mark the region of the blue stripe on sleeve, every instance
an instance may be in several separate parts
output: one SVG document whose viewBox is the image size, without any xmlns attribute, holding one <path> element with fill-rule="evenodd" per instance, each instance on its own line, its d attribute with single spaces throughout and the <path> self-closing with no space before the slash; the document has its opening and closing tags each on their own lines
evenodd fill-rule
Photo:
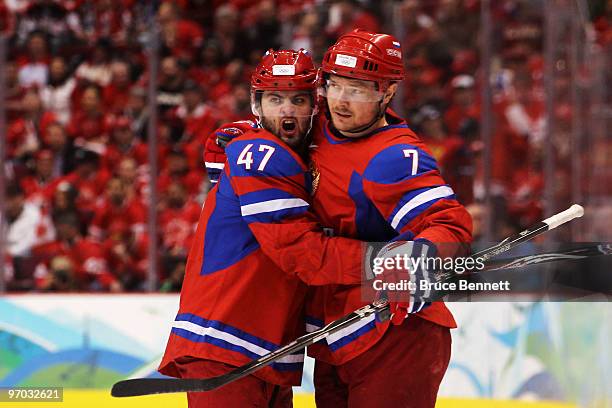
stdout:
<svg viewBox="0 0 612 408">
<path fill-rule="evenodd" d="M 382 150 L 371 159 L 364 172 L 364 177 L 367 181 L 383 184 L 392 184 L 413 178 L 432 170 L 437 170 L 437 165 L 435 159 L 423 150 L 415 146 L 407 144 L 399 144 L 388 147 Z M 417 164 L 416 173 L 413 174 L 413 165 L 415 158 L 414 151 L 416 151 L 417 159 Z"/>
</svg>

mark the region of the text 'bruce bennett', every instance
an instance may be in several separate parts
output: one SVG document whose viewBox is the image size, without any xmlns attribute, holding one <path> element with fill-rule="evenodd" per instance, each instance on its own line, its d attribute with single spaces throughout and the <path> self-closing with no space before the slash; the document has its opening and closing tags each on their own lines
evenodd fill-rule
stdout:
<svg viewBox="0 0 612 408">
<path fill-rule="evenodd" d="M 430 282 L 422 279 L 418 282 L 414 282 L 406 279 L 395 282 L 384 282 L 383 280 L 377 279 L 372 282 L 374 289 L 378 291 L 382 290 L 389 291 L 413 291 L 417 290 L 426 291 L 499 291 L 510 291 L 510 283 L 508 280 L 496 282 L 470 282 L 466 280 L 461 280 L 457 282 Z"/>
</svg>

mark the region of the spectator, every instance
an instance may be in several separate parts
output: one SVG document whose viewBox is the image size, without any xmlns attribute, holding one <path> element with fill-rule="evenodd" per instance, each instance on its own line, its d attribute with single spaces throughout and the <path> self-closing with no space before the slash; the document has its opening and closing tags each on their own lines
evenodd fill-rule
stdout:
<svg viewBox="0 0 612 408">
<path fill-rule="evenodd" d="M 109 127 L 111 131 L 111 142 L 104 146 L 104 152 L 102 156 L 102 166 L 110 172 L 113 172 L 117 167 L 122 158 L 128 157 L 135 157 L 136 148 L 139 144 L 130 126 L 129 118 L 122 116 L 118 116 L 113 119 Z"/>
<path fill-rule="evenodd" d="M 25 200 L 25 195 L 21 187 L 17 183 L 12 183 L 7 187 L 6 196 L 6 224 L 8 228 L 6 234 L 6 243 L 7 253 L 12 257 L 24 257 L 29 255 L 32 248 L 36 245 L 51 241 L 54 237 L 54 230 L 50 220 L 41 210 L 40 207 Z"/>
<path fill-rule="evenodd" d="M 5 95 L 6 121 L 11 122 L 20 117 L 22 113 L 22 100 L 26 91 L 26 88 L 20 84 L 17 66 L 14 61 L 7 61 L 5 68 L 5 78 L 6 82 Z"/>
<path fill-rule="evenodd" d="M 127 222 L 120 218 L 112 220 L 108 228 L 108 236 L 103 244 L 110 268 L 117 277 L 120 282 L 123 289 L 131 291 L 143 289 L 143 284 L 146 277 L 148 261 L 147 258 L 148 244 L 148 240 L 143 238 L 137 239 Z"/>
<path fill-rule="evenodd" d="M 76 109 L 67 128 L 69 134 L 77 146 L 86 147 L 93 150 L 102 151 L 104 145 L 108 140 L 108 128 L 110 121 L 109 115 L 105 113 L 101 98 L 101 91 L 99 87 L 95 85 L 89 85 L 84 90 L 81 97 L 80 109 Z"/>
<path fill-rule="evenodd" d="M 52 211 L 51 209 L 52 218 L 55 219 L 59 214 L 66 213 L 78 213 L 76 205 L 76 199 L 78 194 L 73 185 L 66 181 L 63 181 L 56 184 L 53 192 L 52 201 Z"/>
<path fill-rule="evenodd" d="M 204 97 L 202 88 L 195 81 L 189 80 L 184 83 L 182 102 L 174 111 L 174 116 L 184 123 L 185 129 L 183 133 L 183 138 L 185 142 L 196 141 L 202 143 L 206 138 L 217 126 L 217 121 L 212 108 L 204 102 Z"/>
<path fill-rule="evenodd" d="M 231 89 L 231 91 L 218 100 L 217 106 L 219 111 L 218 113 L 221 123 L 225 123 L 237 120 L 246 120 L 244 119 L 255 120 L 251 110 L 250 89 L 249 84 L 241 83 L 236 83 Z"/>
<path fill-rule="evenodd" d="M 135 135 L 136 135 L 142 140 L 146 140 L 147 129 L 149 117 L 149 111 L 147 103 L 147 94 L 145 89 L 139 86 L 135 86 L 131 89 L 124 113 L 130 120 L 131 124 L 131 128 Z"/>
<path fill-rule="evenodd" d="M 64 126 L 57 122 L 55 122 L 48 125 L 44 134 L 43 135 L 43 145 L 53 153 L 53 177 L 56 178 L 67 174 L 74 169 L 74 156 L 75 152 L 73 140 L 68 138 Z"/>
<path fill-rule="evenodd" d="M 186 257 L 190 247 L 193 234 L 198 221 L 201 209 L 201 205 L 189 198 L 188 192 L 183 185 L 173 180 L 168 186 L 164 195 L 165 197 L 162 210 L 159 215 L 160 233 L 164 250 L 167 256 L 180 257 Z"/>
<path fill-rule="evenodd" d="M 464 124 L 466 120 L 472 119 L 478 121 L 480 117 L 480 109 L 476 101 L 476 96 L 474 88 L 475 84 L 473 77 L 468 75 L 460 75 L 453 78 L 450 84 L 451 103 L 444 115 L 445 123 L 451 133 L 458 134 L 460 129 Z"/>
<path fill-rule="evenodd" d="M 115 113 L 122 112 L 127 107 L 131 89 L 133 86 L 131 79 L 130 66 L 126 61 L 120 60 L 114 60 L 111 65 L 111 82 L 103 88 L 103 97 L 104 105 L 108 111 Z"/>
<path fill-rule="evenodd" d="M 163 59 L 161 63 L 161 69 L 158 87 L 157 102 L 161 113 L 177 107 L 182 103 L 182 96 L 183 88 L 186 78 L 184 68 L 181 66 L 176 58 L 172 56 L 168 56 Z"/>
<path fill-rule="evenodd" d="M 78 14 L 69 10 L 62 4 L 62 2 L 46 0 L 44 1 L 30 1 L 27 7 L 20 16 L 17 31 L 18 38 L 20 42 L 27 38 L 32 32 L 39 31 L 48 33 L 51 37 L 54 44 L 54 48 L 58 49 L 67 44 L 74 42 L 75 34 L 81 32 L 80 21 Z"/>
<path fill-rule="evenodd" d="M 200 169 L 190 169 L 186 155 L 184 151 L 180 149 L 174 149 L 169 152 L 167 159 L 167 164 L 161 173 L 158 179 L 158 188 L 160 193 L 166 193 L 172 182 L 177 182 L 186 187 L 190 199 L 195 199 L 201 195 L 205 189 L 205 179 L 203 173 Z"/>
<path fill-rule="evenodd" d="M 240 26 L 238 10 L 230 3 L 221 6 L 216 9 L 214 19 L 212 38 L 220 44 L 220 48 L 222 55 L 222 61 L 226 64 L 233 60 L 238 59 L 244 62 L 250 57 L 251 46 L 248 37 L 245 32 L 241 30 Z"/>
<path fill-rule="evenodd" d="M 27 87 L 35 86 L 40 87 L 46 85 L 48 77 L 48 66 L 50 61 L 49 46 L 45 33 L 38 31 L 33 31 L 29 36 L 27 42 L 27 54 L 18 60 L 18 64 L 19 68 L 18 72 L 19 82 L 22 86 Z"/>
<path fill-rule="evenodd" d="M 190 61 L 194 60 L 197 50 L 202 46 L 203 40 L 203 34 L 201 28 L 195 23 L 189 20 L 179 19 L 179 10 L 175 3 L 166 1 L 161 4 L 158 11 L 157 16 L 161 29 L 161 40 L 165 48 L 176 57 Z"/>
<path fill-rule="evenodd" d="M 51 59 L 48 84 L 40 90 L 40 94 L 43 105 L 46 110 L 54 113 L 61 124 L 65 125 L 70 121 L 72 97 L 76 87 L 76 82 L 75 78 L 71 76 L 64 58 L 60 56 L 56 56 Z"/>
<path fill-rule="evenodd" d="M 92 217 L 95 211 L 98 197 L 102 195 L 105 189 L 107 183 L 111 176 L 105 169 L 100 168 L 99 159 L 99 155 L 93 151 L 82 149 L 78 149 L 75 154 L 75 170 L 55 181 L 57 185 L 65 181 L 72 185 L 78 193 L 75 203 L 81 218 L 87 223 Z"/>
<path fill-rule="evenodd" d="M 464 141 L 457 135 L 448 134 L 442 119 L 441 113 L 432 106 L 426 105 L 420 109 L 416 122 L 419 126 L 421 137 L 431 151 L 438 164 L 443 177 L 455 191 L 459 183 L 460 177 L 459 170 L 465 151 Z"/>
<path fill-rule="evenodd" d="M 128 156 L 121 159 L 116 168 L 116 175 L 126 186 L 132 186 L 136 198 L 141 200 L 141 202 L 148 202 L 148 174 L 139 174 L 139 171 L 137 161 L 133 158 Z"/>
<path fill-rule="evenodd" d="M 315 10 L 306 11 L 300 18 L 299 22 L 293 33 L 293 37 L 290 48 L 293 49 L 298 50 L 302 48 L 313 52 L 314 44 L 315 41 L 322 29 L 319 16 Z M 321 60 L 322 58 L 316 58 L 313 54 L 313 60 Z"/>
<path fill-rule="evenodd" d="M 38 275 L 42 275 L 39 279 L 38 288 L 45 292 L 75 292 L 78 288 L 78 283 L 76 279 L 76 266 L 71 258 L 65 255 L 59 255 L 51 258 L 49 262 L 49 270 L 43 269 L 44 271 L 38 270 Z"/>
<path fill-rule="evenodd" d="M 272 49 L 277 50 L 281 48 L 281 33 L 282 25 L 277 16 L 277 12 L 275 2 L 271 0 L 262 0 L 255 7 L 257 10 L 257 18 L 255 22 L 250 28 L 249 33 L 250 41 L 253 47 L 249 61 L 256 63 L 267 50 Z"/>
<path fill-rule="evenodd" d="M 84 28 L 84 34 L 90 42 L 95 42 L 101 39 L 108 39 L 116 46 L 125 46 L 129 41 L 129 36 L 133 26 L 134 16 L 131 9 L 133 2 L 118 0 L 96 0 L 90 6 L 91 8 L 86 19 L 87 23 Z"/>
<path fill-rule="evenodd" d="M 89 235 L 95 240 L 101 242 L 108 237 L 108 231 L 105 230 L 114 220 L 121 219 L 128 225 L 130 231 L 134 233 L 135 239 L 139 239 L 143 236 L 147 213 L 146 207 L 134 193 L 132 186 L 126 186 L 119 178 L 115 177 L 108 181 L 105 192 L 105 196 L 101 202 L 96 206 L 93 219 L 89 227 Z"/>
<path fill-rule="evenodd" d="M 196 81 L 200 84 L 207 90 L 219 83 L 223 74 L 224 67 L 221 61 L 222 57 L 220 45 L 215 39 L 209 39 L 204 44 L 203 48 L 199 54 L 199 58 L 196 63 L 192 64 L 188 72 L 188 76 Z"/>
<path fill-rule="evenodd" d="M 34 169 L 31 175 L 25 177 L 20 180 L 20 185 L 26 196 L 27 201 L 45 209 L 49 209 L 51 205 L 51 201 L 54 188 L 53 181 L 53 153 L 47 149 L 43 149 L 36 152 L 35 159 Z"/>
<path fill-rule="evenodd" d="M 23 113 L 21 117 L 13 121 L 9 126 L 7 134 L 8 158 L 23 158 L 25 155 L 32 154 L 40 147 L 42 135 L 44 135 L 49 125 L 56 121 L 56 117 L 52 112 L 44 111 L 42 103 L 38 94 L 35 90 L 31 89 L 24 94 L 22 101 L 22 105 Z"/>
<path fill-rule="evenodd" d="M 379 24 L 375 16 L 368 12 L 358 0 L 342 0 L 332 4 L 329 8 L 329 17 L 326 32 L 330 38 L 335 39 L 346 33 L 358 28 L 362 28 L 370 32 L 381 32 Z"/>
<path fill-rule="evenodd" d="M 189 167 L 196 168 L 200 162 L 202 156 L 204 143 L 209 134 L 217 128 L 218 122 L 212 107 L 205 103 L 203 97 L 203 92 L 200 86 L 191 79 L 185 82 L 182 98 L 182 102 L 173 112 L 173 117 L 179 120 L 183 126 L 183 130 L 179 142 L 183 147 L 189 158 Z"/>
<path fill-rule="evenodd" d="M 110 83 L 112 75 L 111 70 L 111 61 L 112 43 L 106 38 L 98 39 L 90 54 L 89 58 L 78 66 L 75 74 L 80 83 L 87 85 L 88 84 L 94 84 L 100 87 L 104 87 Z"/>
<path fill-rule="evenodd" d="M 88 291 L 118 291 L 122 289 L 118 280 L 109 270 L 102 245 L 86 238 L 83 238 L 80 232 L 80 222 L 78 216 L 74 213 L 61 213 L 56 216 L 54 222 L 57 233 L 57 239 L 51 242 L 37 246 L 33 249 L 33 253 L 39 263 L 37 270 L 37 287 L 45 288 L 48 280 L 48 276 L 52 261 L 59 256 L 67 257 L 70 261 L 78 289 Z"/>
</svg>

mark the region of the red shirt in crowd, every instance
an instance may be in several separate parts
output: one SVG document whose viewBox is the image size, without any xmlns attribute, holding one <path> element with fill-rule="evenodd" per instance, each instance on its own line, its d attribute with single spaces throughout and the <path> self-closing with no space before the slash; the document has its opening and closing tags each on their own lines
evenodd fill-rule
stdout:
<svg viewBox="0 0 612 408">
<path fill-rule="evenodd" d="M 185 255 L 189 250 L 194 232 L 198 221 L 201 210 L 201 206 L 190 199 L 182 208 L 166 208 L 159 213 L 159 222 L 161 226 L 161 231 L 163 246 L 169 249 L 180 249 Z"/>
</svg>

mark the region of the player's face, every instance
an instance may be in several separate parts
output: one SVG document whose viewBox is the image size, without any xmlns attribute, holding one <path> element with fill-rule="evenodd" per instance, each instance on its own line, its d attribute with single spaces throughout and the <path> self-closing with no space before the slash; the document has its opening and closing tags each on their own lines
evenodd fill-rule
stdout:
<svg viewBox="0 0 612 408">
<path fill-rule="evenodd" d="M 279 137 L 292 148 L 299 147 L 305 138 L 310 128 L 314 108 L 311 94 L 305 91 L 264 91 L 261 100 L 261 121 L 264 128 Z"/>
<path fill-rule="evenodd" d="M 328 106 L 334 127 L 341 132 L 345 132 L 359 128 L 372 122 L 378 113 L 379 106 L 385 95 L 376 89 L 375 82 L 371 81 L 359 80 L 334 75 L 330 75 L 325 88 L 325 95 L 327 99 Z"/>
</svg>

